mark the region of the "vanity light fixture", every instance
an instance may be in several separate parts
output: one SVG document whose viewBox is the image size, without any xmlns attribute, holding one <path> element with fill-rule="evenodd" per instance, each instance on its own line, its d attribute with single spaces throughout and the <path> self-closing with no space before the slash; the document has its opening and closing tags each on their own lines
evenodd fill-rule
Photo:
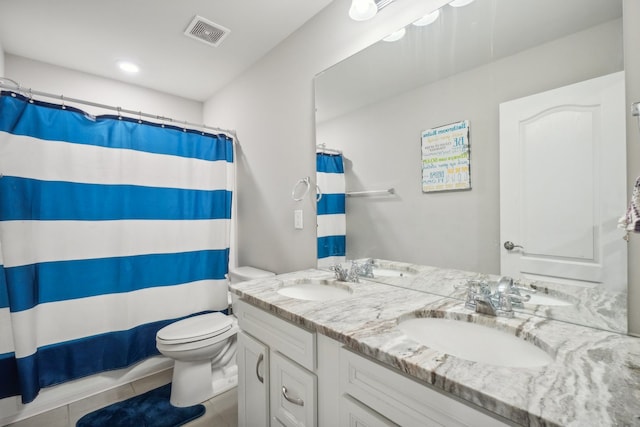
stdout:
<svg viewBox="0 0 640 427">
<path fill-rule="evenodd" d="M 422 26 L 426 26 L 431 24 L 437 20 L 440 14 L 440 10 L 439 9 L 424 16 L 413 22 L 413 25 L 421 27 Z"/>
<path fill-rule="evenodd" d="M 399 40 L 403 38 L 406 32 L 406 28 L 402 28 L 392 33 L 383 39 L 383 41 L 390 42 L 398 41 Z"/>
<path fill-rule="evenodd" d="M 462 7 L 467 5 L 473 2 L 475 0 L 454 0 L 449 3 L 449 6 L 456 7 Z"/>
<path fill-rule="evenodd" d="M 118 63 L 118 67 L 123 71 L 130 74 L 134 74 L 139 72 L 139 67 L 135 64 L 131 62 L 125 61 L 121 61 L 119 62 Z"/>
<path fill-rule="evenodd" d="M 363 21 L 368 20 L 372 18 L 377 14 L 378 8 L 374 0 L 352 0 L 351 6 L 349 10 L 349 14 L 350 18 L 356 21 Z"/>
</svg>

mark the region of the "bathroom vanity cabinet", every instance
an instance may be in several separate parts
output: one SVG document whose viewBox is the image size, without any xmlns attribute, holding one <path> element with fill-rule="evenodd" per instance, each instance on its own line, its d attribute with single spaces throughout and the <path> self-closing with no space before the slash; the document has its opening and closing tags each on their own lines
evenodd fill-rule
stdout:
<svg viewBox="0 0 640 427">
<path fill-rule="evenodd" d="M 336 382 L 327 377 L 330 366 L 330 359 L 338 358 L 339 344 L 324 337 L 318 338 L 316 333 L 297 326 L 242 301 L 238 301 L 233 308 L 242 331 L 239 335 L 237 359 L 239 370 L 238 401 L 239 411 L 239 425 L 248 427 L 272 425 L 299 426 L 337 425 L 337 386 L 333 386 Z M 324 357 L 318 364 L 318 354 L 332 354 L 336 355 Z"/>
<path fill-rule="evenodd" d="M 620 334 L 520 313 L 511 318 L 495 318 L 471 312 L 462 301 L 429 293 L 371 281 L 347 284 L 351 294 L 343 299 L 309 300 L 282 295 L 282 287 L 309 284 L 331 284 L 332 272 L 311 269 L 278 275 L 275 279 L 255 280 L 230 285 L 231 292 L 240 300 L 233 304 L 242 330 L 239 360 L 239 418 L 241 425 L 378 426 L 412 426 L 596 425 L 601 426 L 636 425 L 640 411 L 640 340 Z M 402 321 L 417 317 L 463 319 L 518 336 L 548 352 L 553 357 L 545 366 L 520 368 L 472 361 L 437 350 L 412 339 L 398 326 Z M 450 288 L 467 273 L 430 268 L 418 273 L 421 283 L 437 283 Z M 302 399 L 304 405 L 293 404 L 281 393 L 284 385 L 290 400 Z"/>
<path fill-rule="evenodd" d="M 504 426 L 509 425 L 482 411 L 345 348 L 337 341 L 318 333 L 300 327 L 243 301 L 238 301 L 234 308 L 242 331 L 238 338 L 239 385 L 238 390 L 239 426 L 356 426 L 421 426 L 432 425 L 455 426 Z"/>
</svg>

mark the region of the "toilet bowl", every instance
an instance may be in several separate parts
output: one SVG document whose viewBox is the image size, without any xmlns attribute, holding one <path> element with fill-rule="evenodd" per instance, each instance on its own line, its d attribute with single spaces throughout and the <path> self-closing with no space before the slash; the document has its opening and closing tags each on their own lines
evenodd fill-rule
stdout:
<svg viewBox="0 0 640 427">
<path fill-rule="evenodd" d="M 238 331 L 237 320 L 232 316 L 217 312 L 190 317 L 173 323 L 159 330 L 156 336 L 156 347 L 160 353 L 174 360 L 174 365 L 170 403 L 175 406 L 182 407 L 194 405 L 205 401 L 225 390 L 215 390 L 213 381 L 213 372 L 222 369 L 228 369 L 230 360 L 235 364 L 235 347 L 236 335 Z M 235 382 L 230 386 L 235 386 L 238 382 L 236 377 Z"/>
<path fill-rule="evenodd" d="M 237 385 L 236 344 L 236 336 L 239 329 L 235 316 L 222 314 L 221 311 L 194 316 L 175 322 L 159 330 L 156 335 L 156 347 L 161 354 L 174 360 L 174 364 L 170 402 L 173 406 L 182 407 L 191 406 L 205 401 Z M 229 272 L 229 280 L 234 283 L 272 276 L 274 273 L 250 267 L 241 267 Z"/>
</svg>

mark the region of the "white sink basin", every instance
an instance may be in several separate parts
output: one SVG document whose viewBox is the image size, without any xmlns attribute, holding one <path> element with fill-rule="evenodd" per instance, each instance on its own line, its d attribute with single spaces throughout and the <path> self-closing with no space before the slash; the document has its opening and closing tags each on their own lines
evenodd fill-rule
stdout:
<svg viewBox="0 0 640 427">
<path fill-rule="evenodd" d="M 525 302 L 525 305 L 534 305 L 557 306 L 571 306 L 571 303 L 558 298 L 553 297 L 548 295 L 538 294 L 529 294 L 531 298 Z"/>
<path fill-rule="evenodd" d="M 400 322 L 398 326 L 401 331 L 411 339 L 428 347 L 462 359 L 505 367 L 535 368 L 546 365 L 553 361 L 552 357 L 543 350 L 533 344 L 508 333 L 478 324 L 448 319 L 436 318 L 412 318 Z"/>
<path fill-rule="evenodd" d="M 283 283 L 282 287 L 277 292 L 282 295 L 290 298 L 302 300 L 314 301 L 337 300 L 347 298 L 351 296 L 352 291 L 349 287 L 334 280 L 310 279 L 302 279 Z"/>
</svg>

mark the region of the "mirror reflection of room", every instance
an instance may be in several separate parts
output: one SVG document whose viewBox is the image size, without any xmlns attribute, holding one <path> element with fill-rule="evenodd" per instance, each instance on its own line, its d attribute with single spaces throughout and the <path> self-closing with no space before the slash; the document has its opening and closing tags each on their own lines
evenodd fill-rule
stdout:
<svg viewBox="0 0 640 427">
<path fill-rule="evenodd" d="M 626 151 L 622 4 L 618 1 L 520 2 L 477 0 L 463 7 L 443 6 L 438 14 L 406 27 L 403 38 L 393 41 L 381 41 L 316 76 L 316 142 L 344 153 L 346 193 L 394 187 L 395 194 L 372 197 L 346 197 L 346 258 L 390 260 L 422 265 L 548 282 L 573 293 L 595 295 L 615 307 L 609 319 L 577 319 L 565 309 L 548 310 L 547 315 L 619 330 L 626 330 L 627 246 L 617 222 L 626 209 Z M 426 130 L 462 121 L 469 122 L 470 190 L 423 192 L 421 134 Z"/>
</svg>

